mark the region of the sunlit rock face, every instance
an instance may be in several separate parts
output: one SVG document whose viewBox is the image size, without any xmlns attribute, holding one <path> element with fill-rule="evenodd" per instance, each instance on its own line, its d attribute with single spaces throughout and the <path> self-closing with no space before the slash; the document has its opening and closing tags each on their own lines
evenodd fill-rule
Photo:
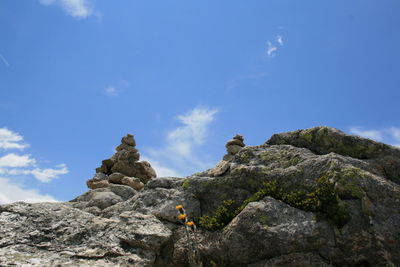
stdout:
<svg viewBox="0 0 400 267">
<path fill-rule="evenodd" d="M 233 139 L 227 142 L 227 157 L 223 160 L 228 166 L 219 166 L 182 179 L 169 177 L 155 178 L 155 174 L 143 168 L 139 171 L 132 173 L 115 164 L 120 160 L 128 168 L 135 168 L 139 159 L 133 137 L 124 137 L 115 155 L 101 165 L 93 179 L 94 184 L 89 191 L 69 202 L 28 204 L 23 202 L 0 206 L 0 266 L 188 266 L 189 244 L 184 224 L 177 217 L 176 205 L 183 205 L 188 216 L 197 226 L 196 236 L 198 253 L 202 266 L 249 266 L 253 267 L 270 266 L 400 266 L 400 150 L 391 146 L 347 134 L 329 127 L 316 127 L 307 129 L 273 135 L 266 143 L 258 146 L 244 146 L 243 139 Z M 240 146 L 240 149 L 228 149 L 231 145 Z M 142 171 L 150 175 L 139 176 Z M 194 233 L 190 227 L 189 233 L 192 237 Z"/>
<path fill-rule="evenodd" d="M 135 147 L 136 143 L 133 134 L 128 134 L 121 139 L 121 144 L 116 147 L 116 153 L 111 158 L 104 160 L 99 168 L 96 168 L 96 172 L 95 176 L 87 181 L 87 186 L 91 189 L 104 188 L 109 186 L 109 184 L 120 184 L 129 186 L 136 190 L 141 190 L 149 180 L 156 177 L 156 173 L 148 161 L 139 161 L 140 155 Z"/>
</svg>

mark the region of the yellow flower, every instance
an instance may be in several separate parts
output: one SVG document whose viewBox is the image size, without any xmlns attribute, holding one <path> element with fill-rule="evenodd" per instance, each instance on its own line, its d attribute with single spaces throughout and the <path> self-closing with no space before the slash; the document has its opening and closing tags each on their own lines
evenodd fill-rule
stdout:
<svg viewBox="0 0 400 267">
<path fill-rule="evenodd" d="M 192 221 L 190 221 L 185 224 L 190 227 L 194 226 L 194 222 Z"/>
<path fill-rule="evenodd" d="M 182 205 L 178 205 L 175 207 L 178 211 L 179 210 L 183 209 L 183 206 Z"/>
<path fill-rule="evenodd" d="M 183 220 L 185 220 L 187 216 L 186 214 L 180 214 L 178 217 L 178 219 Z"/>
</svg>

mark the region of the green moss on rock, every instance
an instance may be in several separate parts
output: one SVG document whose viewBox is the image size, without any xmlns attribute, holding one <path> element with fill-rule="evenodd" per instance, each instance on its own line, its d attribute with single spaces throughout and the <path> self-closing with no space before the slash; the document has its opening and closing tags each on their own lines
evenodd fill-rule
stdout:
<svg viewBox="0 0 400 267">
<path fill-rule="evenodd" d="M 361 169 L 352 167 L 353 168 L 343 168 L 339 170 L 337 174 L 339 178 L 336 185 L 336 190 L 339 196 L 347 198 L 356 198 L 360 199 L 363 197 L 364 193 L 363 189 L 361 187 L 360 182 L 360 178 L 364 178 L 364 174 Z"/>
<path fill-rule="evenodd" d="M 188 179 L 184 179 L 184 181 L 183 181 L 181 186 L 182 186 L 183 189 L 188 189 L 188 188 L 190 184 L 190 180 Z"/>
<path fill-rule="evenodd" d="M 302 191 L 288 191 L 276 181 L 265 182 L 259 190 L 245 200 L 235 209 L 234 208 L 236 203 L 232 200 L 226 200 L 219 206 L 211 216 L 202 216 L 200 219 L 200 226 L 212 231 L 222 229 L 251 202 L 259 201 L 268 195 L 275 199 L 280 200 L 292 206 L 303 210 L 315 212 L 318 214 L 318 218 L 322 219 L 323 218 L 331 221 L 340 228 L 346 224 L 350 219 L 345 204 L 338 196 L 335 190 L 334 184 L 329 180 L 329 176 L 326 175 L 316 180 L 317 186 L 314 191 L 309 193 Z"/>
</svg>

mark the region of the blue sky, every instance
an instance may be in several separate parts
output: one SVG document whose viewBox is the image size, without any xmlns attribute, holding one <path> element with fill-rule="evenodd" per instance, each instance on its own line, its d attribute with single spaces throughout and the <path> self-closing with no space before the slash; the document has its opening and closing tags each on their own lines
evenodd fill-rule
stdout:
<svg viewBox="0 0 400 267">
<path fill-rule="evenodd" d="M 246 145 L 260 145 L 274 133 L 325 125 L 394 145 L 400 145 L 400 87 L 400 30 L 399 1 L 338 1 L 189 1 L 163 1 L 37 0 L 1 0 L 0 8 L 0 204 L 19 200 L 32 201 L 69 200 L 86 191 L 86 180 L 91 178 L 102 160 L 111 157 L 122 136 L 128 133 L 134 134 L 142 158 L 150 161 L 160 176 L 183 176 L 214 166 L 225 154 L 225 142 L 237 133 L 244 135 Z"/>
</svg>

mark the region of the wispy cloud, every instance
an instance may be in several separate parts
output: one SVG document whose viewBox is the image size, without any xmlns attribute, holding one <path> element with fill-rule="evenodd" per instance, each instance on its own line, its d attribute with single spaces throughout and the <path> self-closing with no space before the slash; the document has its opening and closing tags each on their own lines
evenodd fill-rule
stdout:
<svg viewBox="0 0 400 267">
<path fill-rule="evenodd" d="M 363 130 L 362 128 L 358 127 L 353 127 L 349 129 L 351 133 L 357 135 L 371 139 L 378 141 L 383 141 L 383 135 L 382 130 Z"/>
<path fill-rule="evenodd" d="M 282 46 L 283 44 L 283 36 L 282 35 L 278 35 L 276 38 L 277 43 Z"/>
<path fill-rule="evenodd" d="M 55 199 L 47 195 L 40 195 L 36 189 L 27 189 L 16 183 L 18 176 L 29 176 L 45 183 L 49 182 L 57 178 L 61 175 L 68 173 L 68 169 L 65 164 L 60 164 L 52 168 L 43 168 L 39 166 L 38 161 L 29 154 L 6 153 L 0 156 L 0 203 L 8 203 L 14 201 L 20 200 L 33 202 L 42 201 L 55 201 Z M 6 128 L 0 128 L 0 148 L 6 150 L 17 149 L 22 150 L 28 147 L 30 145 L 23 143 L 23 136 Z M 10 179 L 11 175 L 14 179 Z"/>
<path fill-rule="evenodd" d="M 17 133 L 13 132 L 6 128 L 0 128 L 0 149 L 5 149 L 3 150 L 10 149 L 19 149 L 21 150 L 27 147 L 29 145 L 22 143 L 23 137 Z"/>
<path fill-rule="evenodd" d="M 37 179 L 42 182 L 49 182 L 54 179 L 59 177 L 60 175 L 67 174 L 68 172 L 68 170 L 65 164 L 60 164 L 56 166 L 58 168 L 56 169 L 48 168 L 44 169 L 36 168 L 31 171 L 31 174 Z"/>
<path fill-rule="evenodd" d="M 35 189 L 31 189 L 25 188 L 21 185 L 11 181 L 8 178 L 0 177 L 0 204 L 5 204 L 20 201 L 28 202 L 32 203 L 39 202 L 58 202 L 55 198 L 45 194 L 41 194 Z"/>
<path fill-rule="evenodd" d="M 214 121 L 217 110 L 204 107 L 199 107 L 193 109 L 186 113 L 175 117 L 180 122 L 181 126 L 173 129 L 168 132 L 165 138 L 165 145 L 159 149 L 149 148 L 146 149 L 146 158 L 154 165 L 159 177 L 165 175 L 169 176 L 171 175 L 176 176 L 189 171 L 189 172 L 207 166 L 208 164 L 198 158 L 194 150 L 205 142 L 208 132 L 210 123 Z M 164 167 L 168 165 L 174 167 Z"/>
<path fill-rule="evenodd" d="M 104 93 L 109 96 L 117 96 L 119 95 L 119 91 L 116 87 L 112 86 L 109 86 L 104 89 Z"/>
<path fill-rule="evenodd" d="M 8 66 L 9 68 L 10 64 L 8 62 L 2 54 L 0 54 L 0 58 L 7 68 Z"/>
<path fill-rule="evenodd" d="M 394 127 L 385 128 L 381 129 L 365 129 L 361 127 L 352 127 L 349 129 L 350 133 L 377 141 L 382 142 L 396 146 L 400 147 L 400 128 Z"/>
<path fill-rule="evenodd" d="M 64 11 L 69 15 L 76 18 L 85 18 L 89 16 L 94 14 L 94 10 L 92 4 L 87 0 L 39 0 L 40 3 L 44 5 L 54 5 L 52 4 L 58 5 L 63 8 Z"/>
<path fill-rule="evenodd" d="M 268 42 L 267 45 L 267 54 L 268 56 L 272 56 L 276 55 L 273 53 L 278 49 L 276 45 L 275 47 L 271 42 Z"/>
<path fill-rule="evenodd" d="M 0 157 L 0 167 L 26 167 L 28 166 L 36 163 L 35 159 L 32 159 L 30 155 L 22 155 L 22 156 L 14 154 L 15 153 L 11 153 L 4 156 Z"/>
<path fill-rule="evenodd" d="M 60 164 L 55 167 L 58 169 L 51 168 L 47 168 L 43 169 L 39 168 L 30 169 L 14 168 L 0 168 L 0 174 L 3 175 L 13 176 L 24 175 L 30 175 L 34 177 L 38 180 L 45 183 L 51 182 L 53 179 L 57 178 L 61 175 L 69 173 L 68 172 L 68 170 L 65 164 Z"/>
<path fill-rule="evenodd" d="M 276 54 L 277 49 L 278 51 L 279 46 L 283 46 L 283 36 L 281 35 L 277 35 L 274 39 L 273 41 L 268 41 L 267 43 L 267 47 L 266 52 L 269 57 L 274 57 Z"/>
</svg>

